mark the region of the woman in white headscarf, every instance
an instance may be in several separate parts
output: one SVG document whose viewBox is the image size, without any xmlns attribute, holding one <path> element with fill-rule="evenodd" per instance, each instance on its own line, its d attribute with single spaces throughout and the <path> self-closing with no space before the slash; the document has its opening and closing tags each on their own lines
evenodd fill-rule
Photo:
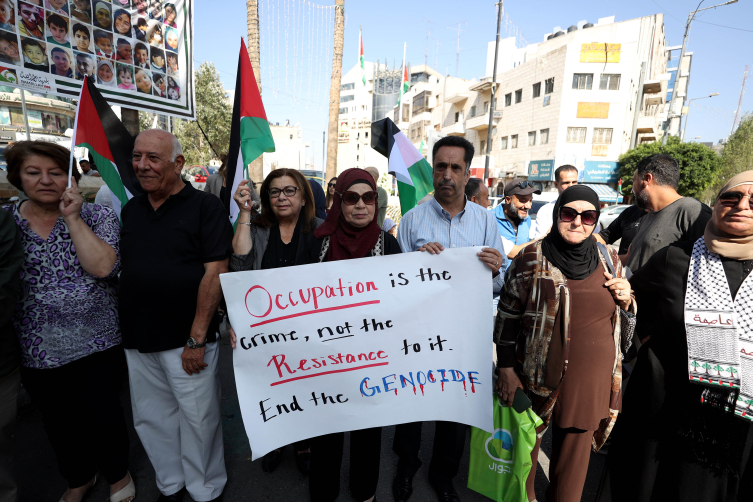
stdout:
<svg viewBox="0 0 753 502">
<path fill-rule="evenodd" d="M 97 66 L 97 83 L 101 85 L 116 86 L 116 79 L 112 61 L 106 60 L 101 60 Z"/>
</svg>

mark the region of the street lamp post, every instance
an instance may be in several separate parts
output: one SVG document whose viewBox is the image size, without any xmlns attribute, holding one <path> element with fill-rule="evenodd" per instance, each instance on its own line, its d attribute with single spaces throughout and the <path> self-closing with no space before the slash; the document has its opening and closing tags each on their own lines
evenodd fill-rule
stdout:
<svg viewBox="0 0 753 502">
<path fill-rule="evenodd" d="M 692 103 L 692 101 L 701 99 L 705 99 L 717 96 L 720 94 L 718 93 L 711 93 L 710 95 L 697 98 L 690 99 L 688 102 L 688 111 L 686 115 L 686 118 L 684 127 L 682 131 L 681 137 L 681 141 L 685 142 L 684 141 L 685 132 L 686 132 L 688 126 L 690 107 Z"/>
<path fill-rule="evenodd" d="M 681 69 L 686 51 L 688 38 L 691 24 L 698 12 L 704 11 L 735 3 L 739 0 L 730 0 L 724 3 L 702 9 L 697 8 L 706 0 L 701 0 L 696 9 L 689 13 L 686 25 L 680 57 L 674 87 L 665 125 L 665 133 L 661 144 L 666 145 L 670 133 L 672 120 L 675 118 L 682 119 L 682 109 L 679 114 L 673 115 L 673 108 L 675 108 L 675 101 L 677 100 L 678 92 L 679 79 L 681 75 Z"/>
</svg>

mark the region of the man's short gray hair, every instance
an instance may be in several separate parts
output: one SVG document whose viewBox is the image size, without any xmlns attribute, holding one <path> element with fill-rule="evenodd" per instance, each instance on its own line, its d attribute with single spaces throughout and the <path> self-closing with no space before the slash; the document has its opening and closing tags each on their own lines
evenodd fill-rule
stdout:
<svg viewBox="0 0 753 502">
<path fill-rule="evenodd" d="M 170 161 L 173 162 L 175 161 L 178 155 L 182 155 L 183 153 L 181 144 L 177 137 L 171 134 L 172 138 L 172 150 L 171 157 Z"/>
</svg>

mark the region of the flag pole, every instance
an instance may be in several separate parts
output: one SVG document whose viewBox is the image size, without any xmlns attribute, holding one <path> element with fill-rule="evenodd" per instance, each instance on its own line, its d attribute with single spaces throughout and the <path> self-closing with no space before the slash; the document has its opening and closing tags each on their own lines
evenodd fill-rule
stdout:
<svg viewBox="0 0 753 502">
<path fill-rule="evenodd" d="M 404 42 L 403 66 L 401 74 L 401 81 L 400 88 L 399 103 L 400 107 L 398 115 L 398 124 L 402 122 L 402 98 L 404 93 L 405 77 L 407 69 L 406 68 L 406 60 L 407 42 Z"/>
<path fill-rule="evenodd" d="M 71 138 L 71 143 L 69 163 L 69 167 L 67 188 L 71 188 L 72 184 L 71 180 L 73 176 L 73 170 L 74 150 L 76 143 L 76 135 L 79 116 L 79 112 L 81 105 L 81 101 L 84 89 L 87 85 L 87 80 L 88 76 L 85 76 L 82 84 L 75 115 L 73 132 Z"/>
<path fill-rule="evenodd" d="M 358 168 L 358 155 L 359 129 L 358 110 L 359 103 L 358 99 L 356 102 L 355 119 L 355 127 L 354 148 L 354 167 Z M 360 53 L 361 49 L 362 39 L 361 27 L 359 25 L 359 43 L 357 44 L 358 62 L 358 67 L 360 70 Z M 355 94 L 357 97 L 359 94 L 359 89 L 356 83 Z"/>
</svg>

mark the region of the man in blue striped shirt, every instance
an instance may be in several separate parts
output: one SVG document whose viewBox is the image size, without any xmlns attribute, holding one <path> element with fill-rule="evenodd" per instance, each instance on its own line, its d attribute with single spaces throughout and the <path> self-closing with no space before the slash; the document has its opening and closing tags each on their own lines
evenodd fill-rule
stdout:
<svg viewBox="0 0 753 502">
<path fill-rule="evenodd" d="M 506 268 L 506 258 L 494 216 L 490 211 L 466 199 L 464 189 L 470 177 L 470 166 L 474 151 L 473 145 L 462 137 L 448 136 L 438 141 L 433 148 L 433 174 L 434 198 L 410 210 L 401 220 L 398 232 L 398 239 L 402 252 L 423 251 L 436 255 L 445 249 L 473 246 L 485 246 L 478 254 L 479 259 L 490 268 L 494 294 L 501 291 L 504 279 L 500 271 Z M 467 425 L 437 420 L 433 453 L 428 475 L 440 501 L 445 502 L 459 501 L 451 480 L 457 475 L 463 452 Z M 418 455 L 420 447 L 422 422 L 397 425 L 393 447 L 399 458 L 396 476 L 393 482 L 393 494 L 396 502 L 407 501 L 412 493 L 412 479 L 421 465 Z"/>
</svg>

